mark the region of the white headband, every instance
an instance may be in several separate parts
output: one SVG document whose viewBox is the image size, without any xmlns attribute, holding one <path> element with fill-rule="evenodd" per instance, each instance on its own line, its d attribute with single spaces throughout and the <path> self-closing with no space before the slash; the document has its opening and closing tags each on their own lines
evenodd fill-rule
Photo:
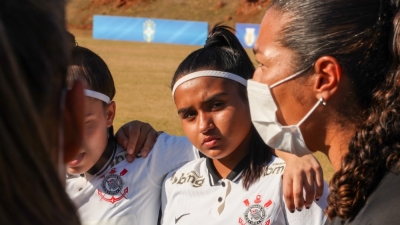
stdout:
<svg viewBox="0 0 400 225">
<path fill-rule="evenodd" d="M 235 74 L 227 72 L 211 70 L 205 70 L 203 71 L 199 71 L 192 73 L 189 74 L 179 79 L 175 84 L 172 90 L 172 97 L 173 97 L 176 90 L 181 84 L 189 80 L 194 79 L 200 77 L 216 77 L 229 79 L 237 82 L 245 86 L 247 86 L 247 80 Z"/>
<path fill-rule="evenodd" d="M 107 104 L 110 103 L 110 99 L 107 95 L 94 91 L 86 89 L 84 91 L 86 96 L 98 99 L 107 103 Z"/>
</svg>

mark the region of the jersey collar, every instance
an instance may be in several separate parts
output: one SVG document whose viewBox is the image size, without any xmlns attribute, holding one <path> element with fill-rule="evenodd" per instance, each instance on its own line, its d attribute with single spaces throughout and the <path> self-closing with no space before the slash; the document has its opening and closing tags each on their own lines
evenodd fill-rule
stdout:
<svg viewBox="0 0 400 225">
<path fill-rule="evenodd" d="M 242 159 L 228 175 L 226 179 L 234 182 L 239 179 L 245 166 L 245 165 L 249 163 L 249 154 Z M 207 157 L 206 160 L 206 164 L 209 176 L 209 180 L 210 186 L 213 186 L 218 185 L 220 180 L 222 180 L 222 179 L 216 170 L 211 159 Z"/>
</svg>

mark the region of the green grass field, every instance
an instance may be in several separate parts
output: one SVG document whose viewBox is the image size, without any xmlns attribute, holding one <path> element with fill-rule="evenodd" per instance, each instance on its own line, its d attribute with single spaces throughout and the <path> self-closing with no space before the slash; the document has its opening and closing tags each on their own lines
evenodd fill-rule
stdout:
<svg viewBox="0 0 400 225">
<path fill-rule="evenodd" d="M 123 124 L 132 120 L 138 120 L 148 122 L 157 130 L 161 130 L 176 135 L 183 135 L 183 133 L 171 95 L 170 86 L 170 81 L 176 68 L 183 59 L 191 52 L 199 48 L 199 46 L 189 46 L 131 42 L 96 40 L 91 38 L 91 31 L 83 30 L 71 30 L 80 46 L 86 47 L 92 50 L 101 56 L 108 65 L 114 78 L 116 89 L 115 101 L 117 106 L 117 111 L 114 125 L 115 131 Z M 324 155 L 317 153 L 316 155 L 324 169 L 324 178 L 328 181 L 334 172 L 328 160 Z M 249 49 L 248 54 L 254 59 L 253 55 Z"/>
</svg>

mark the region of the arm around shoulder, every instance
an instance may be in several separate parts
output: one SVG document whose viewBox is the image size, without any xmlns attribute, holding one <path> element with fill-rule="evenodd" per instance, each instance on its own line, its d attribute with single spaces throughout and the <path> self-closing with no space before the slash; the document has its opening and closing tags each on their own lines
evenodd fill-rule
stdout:
<svg viewBox="0 0 400 225">
<path fill-rule="evenodd" d="M 200 157 L 198 152 L 186 137 L 182 136 L 172 136 L 166 133 L 162 133 L 158 138 L 153 148 L 148 157 L 147 170 L 154 183 L 161 186 L 162 183 L 166 175 L 170 172 L 182 166 L 186 163 Z"/>
</svg>

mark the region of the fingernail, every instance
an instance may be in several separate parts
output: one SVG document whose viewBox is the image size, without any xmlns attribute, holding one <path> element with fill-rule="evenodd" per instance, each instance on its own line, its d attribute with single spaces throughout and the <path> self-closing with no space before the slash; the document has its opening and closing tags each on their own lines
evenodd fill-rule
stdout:
<svg viewBox="0 0 400 225">
<path fill-rule="evenodd" d="M 147 149 L 144 149 L 144 148 L 140 150 L 140 153 L 143 158 L 145 158 L 147 155 Z"/>
<path fill-rule="evenodd" d="M 130 149 L 127 149 L 128 154 L 133 154 L 134 150 L 132 148 L 128 148 Z"/>
<path fill-rule="evenodd" d="M 291 213 L 294 213 L 296 211 L 294 210 L 290 210 Z"/>
<path fill-rule="evenodd" d="M 132 156 L 131 155 L 127 155 L 126 159 L 128 162 L 132 162 Z"/>
<path fill-rule="evenodd" d="M 296 208 L 296 210 L 300 212 L 301 211 L 303 210 L 300 208 Z"/>
</svg>

